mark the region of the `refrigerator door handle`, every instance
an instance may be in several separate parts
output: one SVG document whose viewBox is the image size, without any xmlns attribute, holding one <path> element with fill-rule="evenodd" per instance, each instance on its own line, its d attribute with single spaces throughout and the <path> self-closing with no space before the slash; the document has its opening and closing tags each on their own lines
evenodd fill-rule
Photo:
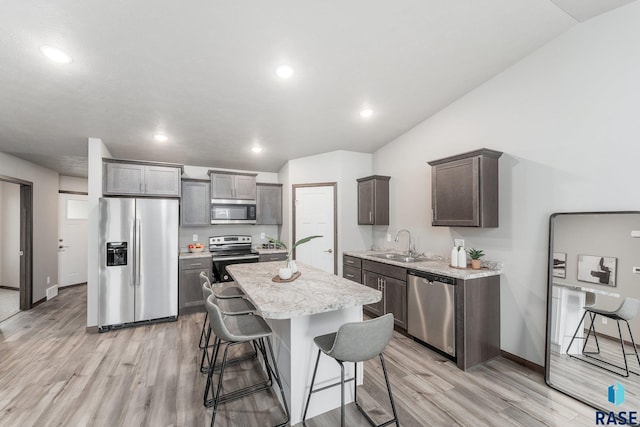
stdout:
<svg viewBox="0 0 640 427">
<path fill-rule="evenodd" d="M 140 230 L 141 220 L 136 218 L 135 225 L 135 250 L 134 259 L 135 257 L 134 271 L 135 277 L 134 286 L 140 286 L 140 241 L 141 243 L 140 236 Z"/>
<path fill-rule="evenodd" d="M 131 264 L 130 273 L 130 282 L 132 286 L 136 287 L 136 279 L 135 272 L 137 261 L 135 256 L 137 243 L 136 238 L 136 223 L 135 218 L 131 223 L 131 233 L 130 237 L 131 239 L 130 256 L 129 256 Z"/>
</svg>

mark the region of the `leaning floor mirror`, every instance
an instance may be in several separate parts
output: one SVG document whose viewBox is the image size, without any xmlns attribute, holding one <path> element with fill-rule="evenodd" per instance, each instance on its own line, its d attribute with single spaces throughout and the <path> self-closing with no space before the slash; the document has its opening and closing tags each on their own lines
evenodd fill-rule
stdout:
<svg viewBox="0 0 640 427">
<path fill-rule="evenodd" d="M 546 382 L 550 386 L 596 408 L 607 411 L 637 411 L 640 407 L 640 358 L 637 345 L 640 341 L 640 212 L 607 212 L 603 213 L 556 213 L 550 217 L 546 362 Z"/>
</svg>

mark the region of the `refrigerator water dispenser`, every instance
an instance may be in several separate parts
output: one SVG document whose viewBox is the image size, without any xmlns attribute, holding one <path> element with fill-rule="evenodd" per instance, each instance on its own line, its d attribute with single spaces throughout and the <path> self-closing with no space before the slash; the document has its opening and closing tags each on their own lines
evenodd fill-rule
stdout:
<svg viewBox="0 0 640 427">
<path fill-rule="evenodd" d="M 107 267 L 116 266 L 123 266 L 127 265 L 127 242 L 107 242 L 107 260 L 106 265 Z"/>
</svg>

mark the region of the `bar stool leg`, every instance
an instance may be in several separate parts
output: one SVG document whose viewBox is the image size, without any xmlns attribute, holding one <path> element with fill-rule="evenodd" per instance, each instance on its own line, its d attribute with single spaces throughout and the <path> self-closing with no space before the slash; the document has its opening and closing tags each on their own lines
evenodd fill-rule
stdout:
<svg viewBox="0 0 640 427">
<path fill-rule="evenodd" d="M 318 350 L 318 352 L 312 377 L 312 381 L 310 386 L 306 404 L 305 407 L 302 418 L 303 422 L 303 424 L 306 419 L 307 411 L 309 406 L 311 395 L 312 393 L 315 380 L 321 353 L 321 350 Z"/>
<path fill-rule="evenodd" d="M 640 357 L 636 347 L 635 343 L 630 327 L 629 322 L 625 320 L 626 323 L 628 328 L 629 333 L 631 340 L 638 364 L 640 365 Z"/>
<path fill-rule="evenodd" d="M 390 383 L 388 377 L 386 368 L 383 355 L 381 352 L 379 355 L 384 374 L 386 384 L 393 413 L 395 422 L 397 427 L 399 427 L 399 425 L 398 418 L 394 401 L 391 390 Z"/>
<path fill-rule="evenodd" d="M 205 316 L 201 330 L 201 333 L 199 343 L 199 348 L 201 349 L 205 348 L 203 347 L 204 345 L 203 340 L 205 337 L 205 331 L 207 330 L 208 312 L 205 312 Z"/>
<path fill-rule="evenodd" d="M 341 372 L 341 427 L 345 427 L 345 371 L 343 362 L 339 361 L 337 362 L 340 364 Z"/>
</svg>

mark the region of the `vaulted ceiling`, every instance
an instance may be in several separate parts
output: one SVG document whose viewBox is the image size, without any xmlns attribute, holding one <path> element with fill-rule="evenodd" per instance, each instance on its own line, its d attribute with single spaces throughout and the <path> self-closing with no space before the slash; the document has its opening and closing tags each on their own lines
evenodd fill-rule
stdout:
<svg viewBox="0 0 640 427">
<path fill-rule="evenodd" d="M 0 17 L 0 150 L 72 176 L 87 176 L 87 137 L 100 137 L 115 157 L 163 161 L 213 167 L 276 171 L 289 159 L 340 149 L 371 153 L 581 21 L 621 5 L 630 0 L 401 0 L 302 1 L 298 0 L 193 1 L 153 0 L 125 1 L 22 0 L 2 3 Z M 73 58 L 69 64 L 53 63 L 39 51 L 42 45 L 57 47 Z M 289 79 L 280 79 L 274 70 L 285 63 L 295 71 Z M 158 133 L 168 136 L 167 142 L 156 142 L 153 136 Z M 368 119 L 359 115 L 365 107 L 374 111 Z M 259 154 L 251 151 L 255 145 L 264 148 Z"/>
</svg>

